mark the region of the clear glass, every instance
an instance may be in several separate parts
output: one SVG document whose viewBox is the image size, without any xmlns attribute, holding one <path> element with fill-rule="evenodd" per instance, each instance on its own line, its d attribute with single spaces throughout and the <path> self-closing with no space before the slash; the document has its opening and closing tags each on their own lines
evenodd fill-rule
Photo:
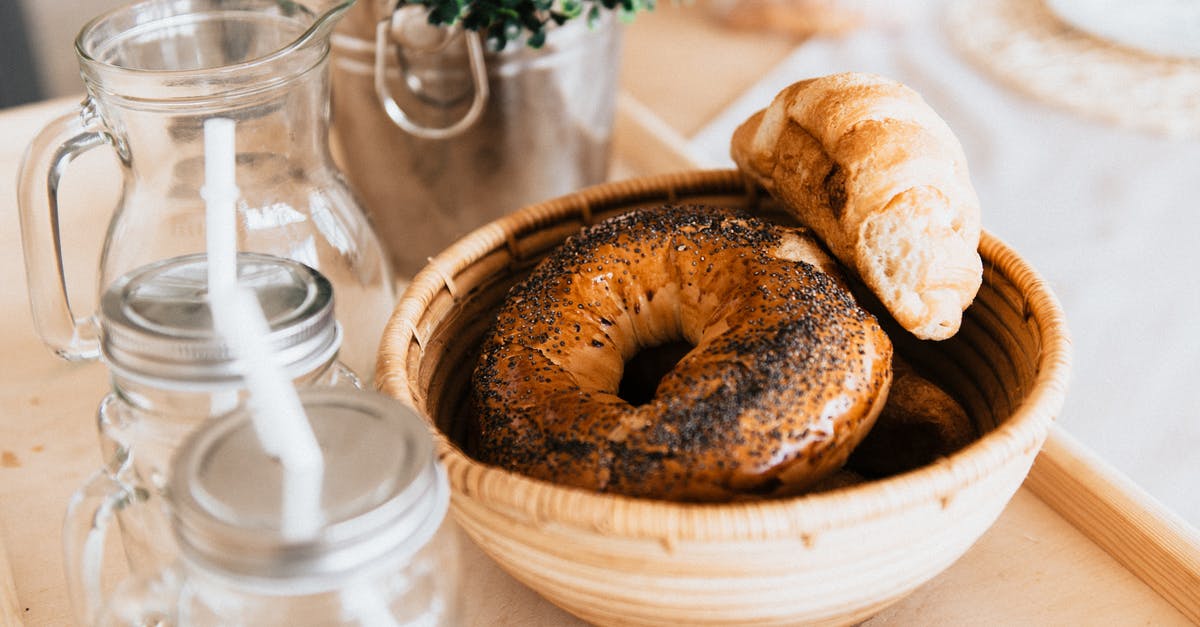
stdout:
<svg viewBox="0 0 1200 627">
<path fill-rule="evenodd" d="M 460 624 L 458 537 L 450 525 L 443 523 L 432 539 L 413 554 L 406 552 L 381 558 L 371 570 L 298 591 L 293 582 L 264 582 L 220 575 L 183 560 L 155 574 L 132 578 L 121 584 L 106 604 L 96 624 L 108 626 L 157 624 L 193 627 L 235 625 L 275 626 L 334 625 L 450 627 Z"/>
<path fill-rule="evenodd" d="M 60 247 L 58 217 L 57 188 L 72 158 L 104 144 L 115 151 L 123 167 L 123 196 L 109 223 L 99 267 L 99 291 L 130 270 L 157 260 L 204 251 L 203 122 L 216 115 L 236 121 L 239 250 L 272 254 L 305 263 L 324 274 L 334 287 L 338 304 L 337 316 L 346 333 L 341 357 L 359 374 L 372 379 L 377 343 L 394 303 L 394 288 L 387 256 L 332 160 L 329 148 L 329 42 L 332 26 L 353 0 L 146 0 L 105 15 L 84 26 L 75 45 L 88 95 L 79 110 L 51 123 L 32 143 L 20 170 L 18 190 L 26 268 L 32 309 L 40 336 L 60 355 L 70 359 L 94 358 L 98 352 L 97 331 L 92 312 L 73 311 L 68 300 Z"/>
<path fill-rule="evenodd" d="M 320 483 L 321 495 L 313 512 L 316 525 L 299 536 L 289 529 L 288 492 L 294 487 L 275 454 L 263 448 L 254 415 L 245 409 L 206 424 L 189 437 L 172 459 L 166 497 L 172 503 L 171 531 L 180 548 L 175 562 L 155 572 L 129 578 L 83 616 L 85 624 L 128 625 L 309 625 L 434 626 L 459 624 L 460 580 L 457 528 L 447 520 L 451 489 L 446 471 L 436 462 L 436 448 L 423 419 L 410 408 L 380 394 L 309 386 L 298 395 L 323 457 Z M 146 509 L 142 502 L 129 509 Z"/>
<path fill-rule="evenodd" d="M 107 526 L 115 519 L 121 532 L 121 541 L 131 572 L 142 576 L 159 571 L 176 560 L 179 552 L 171 532 L 168 504 L 164 493 L 172 456 L 187 436 L 208 420 L 226 415 L 243 406 L 247 393 L 239 381 L 220 389 L 169 389 L 113 373 L 112 392 L 102 400 L 98 413 L 100 444 L 106 466 L 95 473 L 72 498 L 68 506 L 64 531 L 64 547 L 68 586 L 74 608 L 83 616 L 99 604 L 100 591 L 91 587 L 91 582 L 98 581 L 99 559 L 96 552 L 102 548 Z M 347 366 L 336 360 L 331 360 L 294 380 L 297 387 L 330 387 L 361 389 L 360 381 Z"/>
</svg>

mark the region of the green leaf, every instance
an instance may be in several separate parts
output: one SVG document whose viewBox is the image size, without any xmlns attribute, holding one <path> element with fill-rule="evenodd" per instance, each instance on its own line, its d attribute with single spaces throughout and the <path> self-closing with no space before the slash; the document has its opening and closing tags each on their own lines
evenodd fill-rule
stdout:
<svg viewBox="0 0 1200 627">
<path fill-rule="evenodd" d="M 548 35 L 546 30 L 552 25 L 562 25 L 571 20 L 584 18 L 591 29 L 595 28 L 605 11 L 613 11 L 622 22 L 631 22 L 639 11 L 654 9 L 657 0 L 399 0 L 399 5 L 417 5 L 429 7 L 428 21 L 436 25 L 460 24 L 464 29 L 483 33 L 493 50 L 501 50 L 510 42 L 524 37 L 527 45 L 534 48 L 544 46 Z M 295 0 L 277 0 L 283 4 Z"/>
<path fill-rule="evenodd" d="M 583 3 L 578 0 L 563 0 L 560 5 L 560 10 L 562 15 L 569 19 L 579 17 L 583 12 Z"/>
</svg>

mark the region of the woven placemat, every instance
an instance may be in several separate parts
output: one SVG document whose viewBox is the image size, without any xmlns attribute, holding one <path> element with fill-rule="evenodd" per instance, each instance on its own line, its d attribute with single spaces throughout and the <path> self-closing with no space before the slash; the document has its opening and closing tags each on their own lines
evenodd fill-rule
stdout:
<svg viewBox="0 0 1200 627">
<path fill-rule="evenodd" d="M 1011 86 L 1041 100 L 1099 120 L 1175 138 L 1200 138 L 1200 60 L 1161 57 L 1089 35 L 1064 23 L 1040 0 L 960 0 L 948 3 L 947 18 L 949 35 L 968 57 Z"/>
</svg>

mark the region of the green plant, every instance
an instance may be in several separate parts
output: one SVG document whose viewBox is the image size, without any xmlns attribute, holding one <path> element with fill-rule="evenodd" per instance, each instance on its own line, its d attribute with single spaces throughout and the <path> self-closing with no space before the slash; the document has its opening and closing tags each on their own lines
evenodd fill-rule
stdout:
<svg viewBox="0 0 1200 627">
<path fill-rule="evenodd" d="M 451 25 L 459 22 L 466 29 L 485 33 L 489 41 L 496 50 L 502 49 L 510 42 L 525 36 L 527 45 L 537 49 L 544 44 L 548 28 L 585 16 L 590 25 L 599 20 L 603 10 L 615 11 L 621 19 L 628 21 L 639 11 L 653 9 L 656 0 L 401 0 L 401 4 L 422 5 L 429 8 L 429 22 L 436 25 Z"/>
</svg>

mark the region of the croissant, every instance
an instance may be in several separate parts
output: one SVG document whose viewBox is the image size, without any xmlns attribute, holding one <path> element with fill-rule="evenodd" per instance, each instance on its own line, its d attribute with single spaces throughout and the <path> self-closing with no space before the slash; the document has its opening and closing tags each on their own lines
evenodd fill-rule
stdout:
<svg viewBox="0 0 1200 627">
<path fill-rule="evenodd" d="M 982 281 L 982 266 L 978 251 L 980 232 L 979 202 L 969 179 L 964 150 L 945 122 L 911 89 L 895 81 L 868 74 L 843 73 L 798 82 L 781 91 L 766 109 L 753 115 L 733 133 L 731 154 L 742 171 L 767 189 L 816 234 L 873 291 L 900 325 L 921 339 L 945 339 L 958 332 L 963 310 L 971 303 Z"/>
</svg>

